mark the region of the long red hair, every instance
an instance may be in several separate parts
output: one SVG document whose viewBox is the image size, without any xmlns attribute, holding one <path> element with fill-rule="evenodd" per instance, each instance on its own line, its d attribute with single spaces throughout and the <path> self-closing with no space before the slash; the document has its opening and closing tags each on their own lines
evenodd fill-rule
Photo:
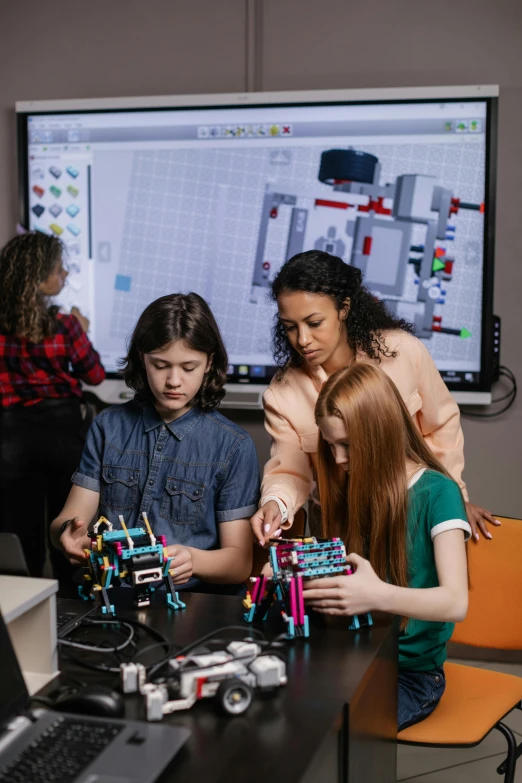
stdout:
<svg viewBox="0 0 522 783">
<path fill-rule="evenodd" d="M 344 422 L 348 435 L 350 450 L 350 469 L 348 474 L 336 463 L 330 448 L 320 434 L 318 458 L 318 484 L 321 503 L 324 534 L 329 537 L 338 536 L 344 540 L 348 552 L 354 552 L 368 559 L 379 577 L 399 586 L 408 586 L 407 539 L 407 480 L 405 468 L 405 458 L 448 476 L 447 472 L 425 443 L 410 415 L 394 383 L 380 368 L 365 362 L 355 364 L 332 375 L 323 387 L 316 405 L 316 421 L 320 427 L 322 417 L 336 416 Z"/>
</svg>

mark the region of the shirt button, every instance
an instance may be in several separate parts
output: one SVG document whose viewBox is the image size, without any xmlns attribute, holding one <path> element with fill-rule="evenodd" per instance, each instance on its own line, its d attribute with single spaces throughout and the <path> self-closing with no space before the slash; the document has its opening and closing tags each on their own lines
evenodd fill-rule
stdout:
<svg viewBox="0 0 522 783">
<path fill-rule="evenodd" d="M 161 424 L 161 430 L 165 430 L 166 428 L 167 427 L 163 424 L 162 426 Z"/>
<path fill-rule="evenodd" d="M 148 481 L 149 485 L 153 485 L 154 484 L 154 480 L 151 479 Z"/>
<path fill-rule="evenodd" d="M 158 445 L 157 448 L 158 451 L 160 451 L 164 448 L 163 447 L 162 445 Z"/>
</svg>

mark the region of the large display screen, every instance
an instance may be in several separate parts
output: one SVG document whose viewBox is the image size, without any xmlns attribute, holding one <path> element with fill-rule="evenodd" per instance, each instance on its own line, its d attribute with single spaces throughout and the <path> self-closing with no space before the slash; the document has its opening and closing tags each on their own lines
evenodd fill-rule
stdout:
<svg viewBox="0 0 522 783">
<path fill-rule="evenodd" d="M 366 286 L 395 312 L 411 321 L 451 389 L 489 390 L 489 334 L 491 326 L 492 244 L 495 99 L 449 98 L 432 100 L 271 102 L 266 105 L 153 108 L 129 110 L 19 111 L 19 136 L 24 226 L 58 235 L 68 248 L 69 279 L 60 301 L 66 310 L 76 304 L 89 318 L 91 336 L 109 373 L 116 371 L 129 334 L 145 305 L 165 293 L 196 291 L 209 302 L 220 326 L 230 355 L 230 380 L 264 383 L 272 376 L 271 329 L 275 308 L 268 296 L 269 284 L 284 261 L 299 251 L 320 248 L 362 269 Z"/>
</svg>

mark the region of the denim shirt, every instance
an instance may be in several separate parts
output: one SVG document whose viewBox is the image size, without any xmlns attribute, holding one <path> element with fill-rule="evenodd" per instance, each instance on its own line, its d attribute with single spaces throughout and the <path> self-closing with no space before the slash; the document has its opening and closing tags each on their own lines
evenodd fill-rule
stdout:
<svg viewBox="0 0 522 783">
<path fill-rule="evenodd" d="M 128 527 L 140 526 L 141 512 L 146 512 L 155 535 L 165 535 L 169 545 L 177 543 L 205 550 L 219 549 L 219 524 L 250 517 L 257 509 L 260 479 L 257 456 L 252 439 L 246 432 L 217 412 L 194 408 L 167 425 L 151 405 L 135 401 L 106 408 L 94 420 L 88 433 L 80 464 L 71 481 L 75 484 L 100 493 L 99 513 L 111 521 L 115 528 L 121 528 L 118 518 L 121 514 Z"/>
</svg>

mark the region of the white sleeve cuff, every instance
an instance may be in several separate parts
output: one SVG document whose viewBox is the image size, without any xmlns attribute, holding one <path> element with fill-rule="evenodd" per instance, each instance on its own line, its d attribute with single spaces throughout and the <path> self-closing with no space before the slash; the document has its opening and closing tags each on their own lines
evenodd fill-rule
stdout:
<svg viewBox="0 0 522 783">
<path fill-rule="evenodd" d="M 288 519 L 288 511 L 286 506 L 281 499 L 272 495 L 270 495 L 263 498 L 260 503 L 260 507 L 267 503 L 269 500 L 275 501 L 278 505 L 281 515 L 282 523 L 285 523 Z"/>
<path fill-rule="evenodd" d="M 454 519 L 452 520 L 448 520 L 440 523 L 431 528 L 431 538 L 432 540 L 439 534 L 452 529 L 463 529 L 465 536 L 465 542 L 471 538 L 471 527 L 467 521 L 460 519 Z"/>
</svg>

